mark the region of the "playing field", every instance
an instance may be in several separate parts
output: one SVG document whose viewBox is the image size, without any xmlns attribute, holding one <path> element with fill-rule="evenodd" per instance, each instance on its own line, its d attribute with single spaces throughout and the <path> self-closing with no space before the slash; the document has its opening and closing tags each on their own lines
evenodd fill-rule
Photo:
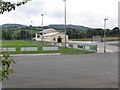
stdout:
<svg viewBox="0 0 120 90">
<path fill-rule="evenodd" d="M 35 43 L 27 41 L 17 40 L 13 41 L 15 40 L 9 40 L 11 41 L 7 40 L 9 41 L 2 41 L 2 46 L 31 46 L 40 45 L 41 47 L 43 46 L 47 46 L 49 45 L 44 45 L 39 43 Z"/>
<path fill-rule="evenodd" d="M 16 51 L 14 52 L 6 52 L 9 54 L 21 54 L 36 53 L 54 53 L 69 54 L 73 54 L 88 53 L 92 53 L 94 52 L 87 51 L 77 50 L 68 48 L 60 47 L 59 46 L 59 50 L 55 51 L 43 51 L 42 48 L 45 47 L 54 47 L 51 45 L 46 45 L 38 43 L 36 43 L 28 41 L 17 40 L 13 41 L 14 40 L 10 40 L 6 41 L 0 41 L 1 45 L 2 43 L 1 47 L 12 47 L 16 48 Z M 20 51 L 21 46 L 22 47 L 38 47 L 38 51 Z"/>
</svg>

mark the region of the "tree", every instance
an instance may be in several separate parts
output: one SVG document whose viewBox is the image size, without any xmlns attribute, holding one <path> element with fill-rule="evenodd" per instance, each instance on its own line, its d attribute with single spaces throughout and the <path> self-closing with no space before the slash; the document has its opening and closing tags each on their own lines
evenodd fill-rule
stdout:
<svg viewBox="0 0 120 90">
<path fill-rule="evenodd" d="M 11 56 L 7 54 L 2 52 L 3 53 L 0 53 L 1 54 L 4 56 L 0 56 L 0 70 L 1 68 L 0 73 L 0 80 L 4 81 L 2 80 L 6 79 L 10 79 L 8 77 L 9 74 L 13 72 L 13 69 L 11 69 L 11 65 L 15 63 L 14 59 L 10 57 Z M 0 0 L 0 14 L 2 14 L 6 11 L 8 11 L 8 12 L 12 10 L 15 10 L 16 6 L 21 6 L 21 5 L 26 3 L 31 0 L 23 0 L 22 2 L 14 3 L 12 4 L 11 2 L 7 2 L 2 0 Z"/>
<path fill-rule="evenodd" d="M 0 1 L 0 14 L 2 14 L 6 11 L 8 11 L 8 12 L 12 10 L 16 10 L 14 9 L 18 6 L 20 6 L 28 2 L 29 1 L 31 0 L 23 0 L 22 2 L 14 3 L 8 2 L 1 0 Z"/>
<path fill-rule="evenodd" d="M 4 52 L 4 54 L 2 51 L 3 56 L 0 56 L 0 69 L 3 69 L 1 70 L 0 71 L 0 81 L 3 81 L 5 79 L 9 79 L 8 76 L 9 74 L 14 72 L 12 68 L 11 70 L 11 65 L 14 64 L 15 64 L 15 60 L 11 57 L 9 56 L 11 55 L 9 55 Z"/>
<path fill-rule="evenodd" d="M 19 31 L 21 32 L 16 33 L 15 37 L 13 38 L 18 40 L 25 39 L 31 39 L 32 36 L 33 38 L 33 34 L 32 34 L 27 30 L 28 31 L 24 30 Z"/>
<path fill-rule="evenodd" d="M 119 32 L 119 28 L 118 27 L 114 27 L 116 28 L 113 28 L 113 30 L 118 30 Z"/>
<path fill-rule="evenodd" d="M 116 28 L 113 28 L 112 32 L 111 30 L 111 35 L 114 37 L 119 37 L 120 33 L 120 31 L 118 27 L 114 27 Z"/>
<path fill-rule="evenodd" d="M 11 40 L 12 38 L 11 33 L 10 35 L 9 31 L 2 30 L 2 40 Z"/>
</svg>

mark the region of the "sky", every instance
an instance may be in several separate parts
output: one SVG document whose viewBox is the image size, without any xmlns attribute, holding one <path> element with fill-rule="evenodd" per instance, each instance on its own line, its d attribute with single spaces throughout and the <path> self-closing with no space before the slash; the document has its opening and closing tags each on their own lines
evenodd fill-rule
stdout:
<svg viewBox="0 0 120 90">
<path fill-rule="evenodd" d="M 104 19 L 107 18 L 108 18 L 107 23 L 107 28 L 112 29 L 118 26 L 118 4 L 119 0 L 66 0 L 67 6 L 66 10 L 67 16 L 66 21 L 67 19 L 67 24 L 70 24 L 84 26 L 92 28 L 104 28 Z M 8 12 L 3 13 L 5 14 L 0 15 L 0 25 L 8 23 L 12 23 L 27 25 L 40 26 L 42 25 L 42 18 L 41 14 L 44 14 L 43 19 L 43 25 L 45 26 L 51 24 L 64 24 L 64 1 L 62 0 L 34 0 L 30 1 L 24 5 L 17 7 L 16 6 L 16 10 L 13 10 L 8 13 Z M 15 3 L 18 1 L 23 1 L 21 0 L 4 0 L 7 1 L 12 1 L 10 2 Z M 32 20 L 32 24 L 31 22 Z"/>
</svg>

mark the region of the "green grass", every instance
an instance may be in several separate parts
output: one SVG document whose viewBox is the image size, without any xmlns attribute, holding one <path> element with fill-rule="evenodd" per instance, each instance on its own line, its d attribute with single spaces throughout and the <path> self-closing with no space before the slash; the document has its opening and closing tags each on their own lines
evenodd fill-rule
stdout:
<svg viewBox="0 0 120 90">
<path fill-rule="evenodd" d="M 81 49 L 85 48 L 82 46 L 78 46 L 78 48 L 83 48 Z"/>
<path fill-rule="evenodd" d="M 33 43 L 26 41 L 19 40 L 21 41 L 17 40 L 9 40 L 11 41 L 7 40 L 9 41 L 2 41 L 2 46 L 26 46 L 30 45 L 28 46 L 35 45 L 41 45 L 38 43 Z M 1 42 L 1 41 L 0 40 L 0 42 Z"/>
<path fill-rule="evenodd" d="M 95 50 L 98 48 L 95 46 L 91 46 L 90 49 Z"/>
<path fill-rule="evenodd" d="M 90 51 L 86 51 L 80 50 L 69 48 L 64 48 L 62 47 L 60 52 L 62 53 L 60 54 L 82 54 L 95 53 L 95 52 Z"/>
<path fill-rule="evenodd" d="M 18 40 L 14 41 L 10 40 L 12 41 L 1 41 L 3 42 L 0 41 L 1 44 L 2 42 L 2 47 L 16 47 L 16 52 L 6 52 L 9 54 L 26 54 L 30 53 L 28 54 L 37 53 L 54 53 L 69 54 L 76 54 L 89 53 L 93 53 L 95 52 L 85 51 L 79 50 L 68 48 L 60 47 L 60 50 L 54 51 L 42 51 L 42 47 L 54 47 L 50 45 L 47 45 L 36 43 L 31 42 L 27 41 L 16 41 Z M 38 51 L 22 51 L 21 53 L 20 48 L 21 47 L 38 47 Z"/>
</svg>

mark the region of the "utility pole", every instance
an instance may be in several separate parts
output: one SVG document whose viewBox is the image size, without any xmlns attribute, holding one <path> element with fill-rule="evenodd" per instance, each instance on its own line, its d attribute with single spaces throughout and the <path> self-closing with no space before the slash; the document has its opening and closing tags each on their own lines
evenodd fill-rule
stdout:
<svg viewBox="0 0 120 90">
<path fill-rule="evenodd" d="M 108 19 L 109 18 L 105 18 L 104 21 L 104 54 L 106 51 L 106 39 L 105 41 L 106 37 L 106 22 Z"/>
<path fill-rule="evenodd" d="M 43 30 L 43 14 L 41 14 L 42 18 L 42 28 Z M 43 33 L 44 35 L 43 31 L 42 29 L 42 41 L 41 39 L 42 43 L 43 43 Z"/>
<path fill-rule="evenodd" d="M 31 22 L 31 41 L 32 39 L 32 20 Z"/>
<path fill-rule="evenodd" d="M 26 31 L 25 29 L 26 37 L 26 41 L 27 39 L 27 26 L 25 24 Z"/>
<path fill-rule="evenodd" d="M 66 47 L 66 0 L 62 0 L 65 2 L 64 13 L 64 17 L 65 29 L 65 49 Z"/>
</svg>

